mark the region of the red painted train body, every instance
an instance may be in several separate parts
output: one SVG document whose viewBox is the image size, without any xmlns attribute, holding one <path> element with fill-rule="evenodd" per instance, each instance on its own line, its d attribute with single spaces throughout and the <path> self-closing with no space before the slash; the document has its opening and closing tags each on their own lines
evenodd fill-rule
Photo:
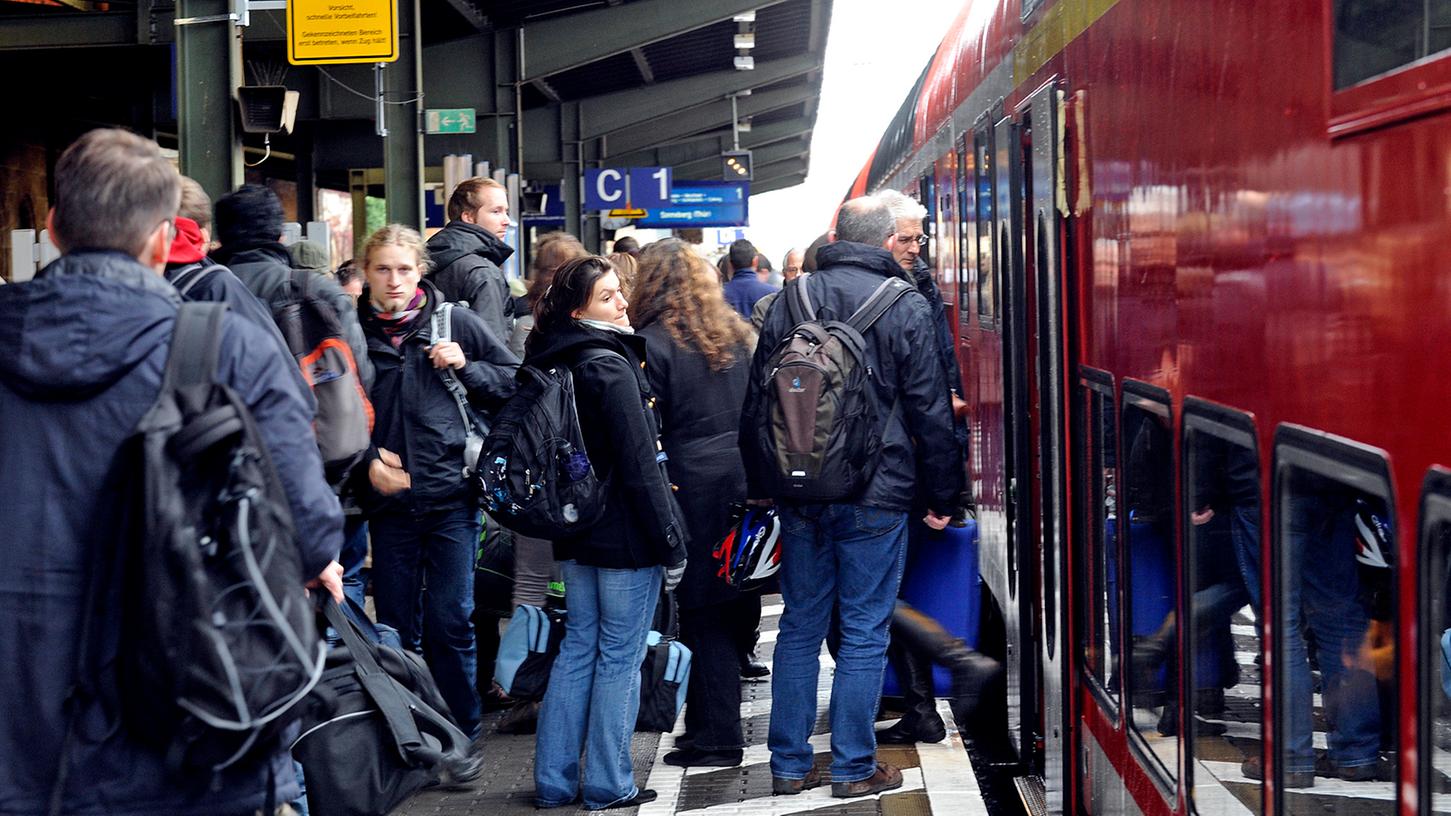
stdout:
<svg viewBox="0 0 1451 816">
<path fill-rule="evenodd" d="M 849 194 L 893 188 L 915 195 L 928 209 L 932 259 L 954 324 L 972 419 L 971 470 L 981 529 L 982 577 L 1010 673 L 1002 729 L 1021 774 L 1042 784 L 1047 810 L 1080 813 L 1401 813 L 1451 810 L 1451 720 L 1444 680 L 1451 534 L 1451 377 L 1441 352 L 1451 340 L 1451 38 L 1451 3 L 1344 0 L 1274 3 L 1162 0 L 972 0 L 951 28 Z"/>
</svg>

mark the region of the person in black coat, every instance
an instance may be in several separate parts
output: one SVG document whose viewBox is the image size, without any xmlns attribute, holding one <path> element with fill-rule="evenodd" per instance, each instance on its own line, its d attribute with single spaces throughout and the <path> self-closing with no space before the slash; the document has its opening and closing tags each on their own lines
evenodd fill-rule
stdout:
<svg viewBox="0 0 1451 816">
<path fill-rule="evenodd" d="M 369 490 L 362 500 L 368 513 L 374 548 L 373 578 L 378 621 L 397 628 L 405 646 L 421 650 L 462 731 L 477 738 L 480 728 L 480 702 L 476 691 L 477 655 L 472 621 L 474 556 L 482 525 L 477 501 L 462 473 L 467 427 L 443 377 L 454 376 L 466 391 L 471 408 L 487 417 L 514 393 L 517 361 L 472 312 L 453 307 L 449 322 L 450 341 L 436 340 L 431 323 L 443 300 L 437 288 L 421 277 L 427 258 L 421 237 L 410 228 L 392 224 L 376 232 L 364 247 L 364 269 L 369 288 L 357 306 L 377 375 L 370 394 L 375 413 L 373 444 L 365 466 Z"/>
<path fill-rule="evenodd" d="M 598 523 L 582 533 L 555 541 L 556 556 L 562 560 L 569 613 L 562 647 L 553 667 L 541 710 L 535 758 L 536 804 L 545 808 L 572 804 L 578 796 L 589 809 L 632 806 L 654 800 L 655 794 L 634 784 L 629 746 L 640 702 L 640 669 L 664 571 L 667 589 L 678 583 L 686 567 L 686 540 L 670 485 L 647 373 L 645 340 L 632 332 L 618 274 L 605 258 L 588 256 L 564 263 L 535 307 L 535 326 L 527 345 L 525 364 L 543 369 L 565 364 L 572 369 L 582 433 L 591 465 L 607 485 L 606 513 Z M 597 349 L 610 353 L 581 360 L 582 352 Z M 587 754 L 581 779 L 581 753 Z"/>
<path fill-rule="evenodd" d="M 650 380 L 662 421 L 662 436 L 690 539 L 689 564 L 676 596 L 680 610 L 680 639 L 693 651 L 692 680 L 687 690 L 686 735 L 676 740 L 677 750 L 665 755 L 665 763 L 684 766 L 736 766 L 742 761 L 744 742 L 740 720 L 739 653 L 751 649 L 760 612 L 759 592 L 739 593 L 716 576 L 712 550 L 731 525 L 731 504 L 746 499 L 746 476 L 738 445 L 739 412 L 745 396 L 754 332 L 725 301 L 713 269 L 684 242 L 671 238 L 653 244 L 642 253 L 631 313 L 648 350 Z"/>
<path fill-rule="evenodd" d="M 502 266 L 515 250 L 503 241 L 510 224 L 507 190 L 493 179 L 477 177 L 462 181 L 452 193 L 447 206 L 448 224 L 428 241 L 427 247 L 435 265 L 429 277 L 447 300 L 466 303 L 484 322 L 497 339 L 507 345 L 511 338 L 514 315 L 514 304 Z"/>
</svg>

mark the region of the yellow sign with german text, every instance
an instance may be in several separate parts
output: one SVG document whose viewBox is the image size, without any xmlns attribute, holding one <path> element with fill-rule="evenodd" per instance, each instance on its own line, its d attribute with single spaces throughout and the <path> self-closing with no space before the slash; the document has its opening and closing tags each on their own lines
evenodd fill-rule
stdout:
<svg viewBox="0 0 1451 816">
<path fill-rule="evenodd" d="M 399 58 L 399 42 L 397 0 L 286 0 L 286 19 L 289 63 L 296 65 L 393 62 Z"/>
</svg>

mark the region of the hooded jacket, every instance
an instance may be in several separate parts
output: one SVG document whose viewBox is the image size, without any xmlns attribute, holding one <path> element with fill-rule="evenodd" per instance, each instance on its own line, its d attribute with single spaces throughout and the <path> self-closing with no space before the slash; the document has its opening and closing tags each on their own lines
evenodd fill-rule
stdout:
<svg viewBox="0 0 1451 816">
<path fill-rule="evenodd" d="M 427 300 L 398 347 L 393 345 L 365 292 L 358 303 L 358 317 L 367 336 L 368 353 L 378 374 L 370 393 L 375 416 L 373 446 L 397 453 L 410 476 L 411 489 L 395 496 L 385 498 L 365 486 L 364 503 L 371 512 L 425 511 L 463 507 L 473 500 L 461 472 L 466 431 L 456 403 L 427 354 L 432 342 L 431 319 L 442 299 L 437 288 L 427 280 L 420 281 Z M 515 392 L 518 360 L 489 333 L 479 318 L 464 308 L 453 308 L 449 327 L 452 340 L 460 345 L 468 362 L 454 373 L 468 392 L 470 404 L 487 419 Z M 366 486 L 366 467 L 361 467 L 358 478 Z"/>
<path fill-rule="evenodd" d="M 919 292 L 907 292 L 866 332 L 866 359 L 873 387 L 868 395 L 883 426 L 880 458 L 860 497 L 846 503 L 897 511 L 911 511 L 918 496 L 934 514 L 951 515 L 962 487 L 963 469 L 953 429 L 948 387 L 940 356 L 931 309 Z M 816 272 L 791 284 L 805 285 L 820 320 L 846 320 L 887 277 L 899 277 L 904 273 L 891 254 L 884 249 L 850 242 L 836 242 L 820 248 Z M 792 327 L 788 308 L 778 308 L 767 313 L 754 357 L 741 427 L 742 452 L 746 463 L 751 498 L 765 498 L 766 470 L 769 466 L 750 443 L 761 418 L 767 361 Z"/>
<path fill-rule="evenodd" d="M 274 240 L 223 246 L 213 253 L 212 258 L 230 269 L 273 313 L 291 298 L 292 259 L 285 246 Z M 367 345 L 357 318 L 353 302 L 330 275 L 311 273 L 311 290 L 331 304 L 339 319 L 365 388 L 373 382 L 374 372 L 367 355 Z"/>
<path fill-rule="evenodd" d="M 33 281 L 0 288 L 0 410 L 0 528 L 0 660 L 7 667 L 0 680 L 0 813 L 46 813 L 66 727 L 63 702 L 75 676 L 88 569 L 105 557 L 106 532 L 118 528 L 120 508 L 111 503 L 104 484 L 116 453 L 158 395 L 180 297 L 161 277 L 121 252 L 76 252 L 51 263 Z M 101 704 L 80 705 L 63 810 L 68 814 L 216 814 L 249 812 L 264 805 L 270 764 L 278 802 L 297 795 L 291 763 L 283 746 L 267 760 L 239 764 L 216 777 L 179 777 L 167 771 L 164 757 L 135 743 Z M 255 325 L 230 313 L 223 322 L 217 380 L 235 390 L 252 412 L 288 497 L 306 575 L 315 575 L 337 554 L 342 542 L 342 515 L 327 484 L 311 429 L 312 414 L 285 373 L 293 367 Z M 102 662 L 115 653 L 120 632 L 120 616 L 103 612 L 93 623 Z"/>
<path fill-rule="evenodd" d="M 474 224 L 454 219 L 426 243 L 435 268 L 429 277 L 447 300 L 467 303 L 472 310 L 482 318 L 489 329 L 502 344 L 508 345 L 511 339 L 514 302 L 501 266 L 515 251 L 493 234 Z"/>
<path fill-rule="evenodd" d="M 608 483 L 604 518 L 583 534 L 554 541 L 556 559 L 577 561 L 582 566 L 632 569 L 677 564 L 686 558 L 686 533 L 670 482 L 646 365 L 646 341 L 640 336 L 603 331 L 572 320 L 567 325 L 546 334 L 537 329 L 532 333 L 525 365 L 543 369 L 562 364 L 571 367 L 575 384 L 577 409 L 587 453 L 597 474 Z M 601 347 L 621 355 L 603 357 L 576 364 L 582 350 Z"/>
<path fill-rule="evenodd" d="M 934 279 L 931 267 L 918 255 L 911 274 L 911 281 L 927 301 L 933 317 L 934 332 L 937 348 L 941 357 L 951 395 L 961 397 L 963 387 L 962 374 L 956 354 L 956 342 L 952 333 L 942 296 Z M 965 419 L 954 416 L 954 434 L 965 455 L 969 444 L 969 436 Z"/>
</svg>

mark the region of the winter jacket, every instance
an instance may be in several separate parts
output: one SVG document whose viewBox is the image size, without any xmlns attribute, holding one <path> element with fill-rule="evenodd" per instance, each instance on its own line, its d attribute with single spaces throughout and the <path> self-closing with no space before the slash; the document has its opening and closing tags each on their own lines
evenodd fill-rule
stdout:
<svg viewBox="0 0 1451 816">
<path fill-rule="evenodd" d="M 933 276 L 931 267 L 919 256 L 915 262 L 911 281 L 928 302 L 933 318 L 936 345 L 941 358 L 951 394 L 961 398 L 963 386 L 962 376 L 956 353 L 956 344 L 946 313 L 945 305 Z M 954 434 L 965 456 L 969 443 L 969 436 L 965 420 L 954 416 Z"/>
<path fill-rule="evenodd" d="M 930 307 L 920 293 L 910 292 L 901 297 L 866 333 L 866 359 L 873 387 L 868 395 L 883 426 L 880 458 L 861 495 L 844 503 L 901 511 L 910 511 L 918 494 L 932 512 L 951 516 L 964 481 L 961 455 L 953 433 L 949 390 L 937 344 Z M 846 320 L 887 277 L 899 277 L 903 271 L 888 251 L 862 244 L 837 242 L 822 247 L 818 254 L 818 271 L 791 284 L 805 286 L 821 320 Z M 762 418 L 763 392 L 767 379 L 766 362 L 792 327 L 788 309 L 772 309 L 767 315 L 754 356 L 741 428 L 742 448 L 753 498 L 765 498 L 766 469 L 769 465 L 750 442 Z"/>
<path fill-rule="evenodd" d="M 663 445 L 670 458 L 670 478 L 679 488 L 676 494 L 689 536 L 689 565 L 675 594 L 679 605 L 687 610 L 735 599 L 737 592 L 716 576 L 711 551 L 730 526 L 731 504 L 746 499 L 746 476 L 738 445 L 741 407 L 746 391 L 751 349 L 745 344 L 735 350 L 735 363 L 723 370 L 713 372 L 705 355 L 693 346 L 676 342 L 664 325 L 656 322 L 638 331 L 646 340 L 649 379 L 657 401 Z"/>
<path fill-rule="evenodd" d="M 75 676 L 87 571 L 107 555 L 98 548 L 117 545 L 105 535 L 122 524 L 103 484 L 117 452 L 158 395 L 180 297 L 160 276 L 120 252 L 77 252 L 51 263 L 31 282 L 0 288 L 0 409 L 0 496 L 0 565 L 0 659 L 6 667 L 0 679 L 0 813 L 45 814 L 67 725 L 62 704 Z M 84 704 L 79 710 L 64 806 L 65 814 L 217 814 L 249 813 L 265 804 L 270 764 L 277 802 L 295 797 L 297 790 L 285 743 L 267 760 L 241 763 L 216 777 L 169 773 L 164 756 L 137 744 L 102 705 Z M 287 371 L 295 367 L 254 323 L 229 313 L 224 319 L 217 378 L 236 391 L 252 413 L 288 497 L 306 576 L 316 575 L 339 552 L 343 517 L 327 483 L 311 428 L 312 412 L 299 397 Z M 102 658 L 115 653 L 120 635 L 119 601 L 103 602 L 92 629 Z"/>
<path fill-rule="evenodd" d="M 562 364 L 570 366 L 574 375 L 576 402 L 586 449 L 597 474 L 608 483 L 604 518 L 583 534 L 555 541 L 555 558 L 594 567 L 631 569 L 676 564 L 686 557 L 686 535 L 670 482 L 646 366 L 646 342 L 643 337 L 598 330 L 573 321 L 568 326 L 545 335 L 535 328 L 525 364 L 543 369 Z M 578 363 L 580 353 L 588 348 L 604 348 L 619 354 Z"/>
<path fill-rule="evenodd" d="M 727 301 L 742 317 L 748 320 L 751 318 L 753 308 L 761 298 L 779 290 L 759 280 L 754 269 L 737 270 L 731 279 L 724 284 L 724 294 Z"/>
<path fill-rule="evenodd" d="M 274 242 L 223 246 L 212 255 L 213 260 L 227 266 L 273 313 L 292 297 L 290 282 L 293 273 L 290 254 L 282 244 Z M 351 349 L 365 388 L 370 387 L 374 376 L 362 330 L 357 320 L 353 301 L 330 276 L 311 273 L 312 291 L 329 302 L 339 317 L 345 337 Z"/>
<path fill-rule="evenodd" d="M 506 345 L 510 342 L 515 305 L 501 266 L 515 251 L 493 234 L 474 224 L 456 220 L 450 222 L 429 240 L 427 245 L 435 270 L 428 276 L 448 300 L 467 303 L 471 309 L 481 317 L 496 339 Z"/>
<path fill-rule="evenodd" d="M 399 347 L 394 347 L 364 292 L 358 303 L 358 316 L 367 337 L 368 353 L 377 372 L 370 395 L 375 415 L 373 445 L 398 454 L 411 479 L 411 489 L 393 497 L 382 497 L 363 485 L 362 503 L 368 512 L 416 512 L 463 507 L 473 500 L 461 472 L 466 431 L 456 403 L 427 354 L 432 342 L 431 319 L 442 299 L 438 289 L 425 279 L 420 285 L 426 292 L 426 302 Z M 450 338 L 461 346 L 468 363 L 454 372 L 468 393 L 470 403 L 485 422 L 514 393 L 518 360 L 489 333 L 480 319 L 468 310 L 458 306 L 451 311 Z M 366 483 L 366 467 L 360 467 L 357 479 Z"/>
</svg>

